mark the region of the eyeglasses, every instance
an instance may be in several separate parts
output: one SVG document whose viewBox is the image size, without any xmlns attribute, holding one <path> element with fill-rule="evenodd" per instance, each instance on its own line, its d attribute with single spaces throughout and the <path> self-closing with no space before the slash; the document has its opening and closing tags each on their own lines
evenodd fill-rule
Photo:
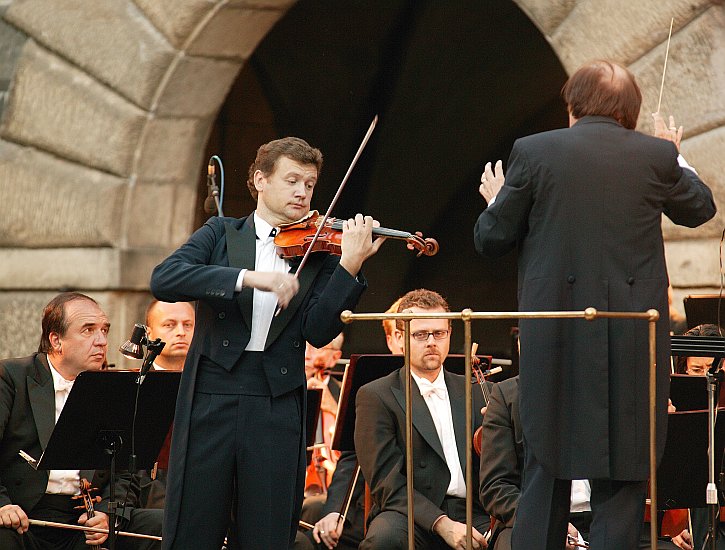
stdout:
<svg viewBox="0 0 725 550">
<path fill-rule="evenodd" d="M 449 330 L 438 330 L 434 331 L 417 331 L 412 333 L 411 336 L 414 340 L 421 342 L 427 341 L 431 335 L 432 335 L 435 340 L 441 340 L 447 337 L 449 333 Z"/>
</svg>

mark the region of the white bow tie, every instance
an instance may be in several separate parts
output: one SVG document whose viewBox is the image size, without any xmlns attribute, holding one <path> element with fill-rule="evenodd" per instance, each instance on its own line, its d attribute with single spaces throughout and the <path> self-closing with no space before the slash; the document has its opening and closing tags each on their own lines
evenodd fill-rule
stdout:
<svg viewBox="0 0 725 550">
<path fill-rule="evenodd" d="M 447 395 L 447 388 L 444 379 L 440 378 L 434 383 L 426 379 L 422 379 L 418 381 L 419 388 L 421 395 L 425 398 L 431 395 L 435 395 L 441 399 L 445 399 Z"/>
<path fill-rule="evenodd" d="M 56 392 L 63 391 L 71 392 L 70 391 L 73 386 L 74 381 L 69 381 L 63 378 L 60 378 L 57 382 L 55 389 Z"/>
</svg>

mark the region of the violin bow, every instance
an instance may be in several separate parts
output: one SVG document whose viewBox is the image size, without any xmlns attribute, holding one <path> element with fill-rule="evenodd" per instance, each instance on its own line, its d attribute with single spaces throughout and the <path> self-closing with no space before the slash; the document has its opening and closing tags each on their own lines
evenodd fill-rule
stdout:
<svg viewBox="0 0 725 550">
<path fill-rule="evenodd" d="M 346 184 L 352 171 L 368 142 L 374 130 L 378 120 L 378 115 L 375 115 L 351 163 L 328 208 L 321 221 L 318 225 L 317 230 L 310 242 L 306 251 L 297 269 L 294 274 L 294 278 L 298 279 L 301 272 L 304 267 L 315 244 L 319 237 L 320 233 Z M 275 318 L 281 311 L 281 307 L 278 307 L 275 313 Z"/>
<path fill-rule="evenodd" d="M 659 113 L 660 111 L 662 97 L 667 67 L 668 57 L 671 39 L 672 29 L 673 29 L 674 17 L 671 20 L 671 21 L 667 43 L 664 64 L 660 90 L 658 104 L 656 113 Z"/>
<path fill-rule="evenodd" d="M 339 198 L 349 178 L 351 173 L 369 140 L 374 130 L 379 117 L 375 115 L 350 165 L 329 206 L 321 221 L 318 225 L 317 230 L 310 243 L 294 275 L 295 278 L 298 278 L 299 274 L 305 265 L 312 250 L 331 212 Z"/>
</svg>

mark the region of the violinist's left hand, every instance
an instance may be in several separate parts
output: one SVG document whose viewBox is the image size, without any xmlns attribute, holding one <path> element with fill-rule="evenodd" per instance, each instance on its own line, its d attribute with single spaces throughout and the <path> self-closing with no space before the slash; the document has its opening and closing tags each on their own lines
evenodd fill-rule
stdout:
<svg viewBox="0 0 725 550">
<path fill-rule="evenodd" d="M 108 517 L 106 513 L 96 511 L 93 518 L 88 519 L 87 514 L 83 513 L 78 520 L 78 524 L 90 527 L 109 530 L 109 526 Z M 86 532 L 85 535 L 87 545 L 97 545 L 103 543 L 108 538 L 108 534 L 100 533 Z"/>
<path fill-rule="evenodd" d="M 380 227 L 379 222 L 370 216 L 365 216 L 358 214 L 353 218 L 343 221 L 343 231 L 341 245 L 342 252 L 340 261 L 340 265 L 344 268 L 354 277 L 358 274 L 362 266 L 363 262 L 376 253 L 379 249 L 385 239 L 381 237 L 372 240 L 372 231 L 374 227 Z"/>
<path fill-rule="evenodd" d="M 481 177 L 481 184 L 479 187 L 479 192 L 489 205 L 503 186 L 505 181 L 505 178 L 502 166 L 502 161 L 498 160 L 495 165 L 495 174 L 491 167 L 491 162 L 487 162 L 485 166 L 484 171 Z"/>
</svg>

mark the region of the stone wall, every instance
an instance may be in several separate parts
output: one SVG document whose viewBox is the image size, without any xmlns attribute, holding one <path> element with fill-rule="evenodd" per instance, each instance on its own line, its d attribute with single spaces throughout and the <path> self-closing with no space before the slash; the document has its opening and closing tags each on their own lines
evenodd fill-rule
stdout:
<svg viewBox="0 0 725 550">
<path fill-rule="evenodd" d="M 141 316 L 147 300 L 148 275 L 152 266 L 188 236 L 192 225 L 197 176 L 207 138 L 217 112 L 246 59 L 295 0 L 53 0 L 0 0 L 0 357 L 31 353 L 37 347 L 39 310 L 59 289 L 76 288 L 97 298 L 112 318 L 110 361 L 121 363 L 115 349 Z M 568 71 L 594 57 L 610 57 L 628 64 L 636 74 L 645 95 L 641 129 L 650 130 L 649 114 L 656 107 L 670 17 L 676 17 L 662 109 L 687 125 L 682 152 L 712 185 L 719 203 L 725 192 L 725 11 L 721 1 L 632 0 L 516 0 L 546 37 Z M 692 289 L 711 289 L 718 285 L 716 263 L 722 216 L 695 231 L 664 224 L 671 275 L 679 295 Z"/>
</svg>

